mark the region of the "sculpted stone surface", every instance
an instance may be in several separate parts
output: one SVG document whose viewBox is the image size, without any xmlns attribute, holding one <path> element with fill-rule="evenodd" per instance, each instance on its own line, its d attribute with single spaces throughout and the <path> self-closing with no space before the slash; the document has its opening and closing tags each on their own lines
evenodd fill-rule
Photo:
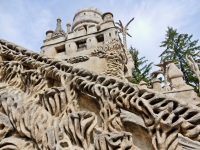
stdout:
<svg viewBox="0 0 200 150">
<path fill-rule="evenodd" d="M 189 103 L 193 103 L 195 105 L 199 105 L 200 101 L 199 97 L 197 95 L 192 86 L 186 84 L 183 79 L 183 73 L 178 68 L 175 64 L 170 61 L 167 61 L 164 63 L 157 64 L 157 66 L 162 66 L 162 69 L 157 71 L 155 71 L 151 74 L 155 77 L 154 78 L 152 81 L 152 89 L 160 92 L 167 95 L 172 96 L 170 97 L 180 98 L 185 101 Z M 165 76 L 164 81 L 165 79 L 165 83 L 164 87 L 161 87 L 161 85 L 160 81 L 157 77 L 158 74 L 162 74 Z"/>
<path fill-rule="evenodd" d="M 129 54 L 123 46 L 119 39 L 118 35 L 110 39 L 106 37 L 106 26 L 107 22 L 111 33 L 117 29 L 114 26 L 110 28 L 114 16 L 110 13 L 101 14 L 100 11 L 94 8 L 86 8 L 83 10 L 79 10 L 75 16 L 73 27 L 73 32 L 77 32 L 76 39 L 69 40 L 70 35 L 69 28 L 67 34 L 67 41 L 65 36 L 54 37 L 51 31 L 47 33 L 48 37 L 45 41 L 44 47 L 42 47 L 42 54 L 38 54 L 12 43 L 0 39 L 0 138 L 0 150 L 10 149 L 23 150 L 21 149 L 38 150 L 119 150 L 166 150 L 197 149 L 200 144 L 200 109 L 194 101 L 198 101 L 197 96 L 192 97 L 193 89 L 189 88 L 183 81 L 181 72 L 172 63 L 165 67 L 165 71 L 161 71 L 171 84 L 166 88 L 162 88 L 159 80 L 155 77 L 152 83 L 152 87 L 147 86 L 146 82 L 142 82 L 138 85 L 128 82 L 126 76 L 128 72 L 134 68 Z M 78 37 L 86 27 L 88 28 L 93 24 L 98 32 L 94 32 L 95 38 L 101 33 L 106 41 L 98 45 L 94 48 L 83 50 L 85 46 L 84 40 L 76 45 L 81 38 L 86 38 L 90 40 L 89 36 Z M 90 66 L 97 67 L 93 64 L 88 65 L 90 61 L 96 62 L 104 64 L 104 69 L 95 72 L 87 70 Z M 86 21 L 79 25 L 79 20 L 87 21 L 89 16 L 82 18 L 80 14 L 85 14 L 90 15 L 94 13 L 100 15 L 95 19 L 89 25 Z M 63 51 L 63 45 L 65 49 L 63 56 L 45 55 L 52 50 Z M 72 46 L 74 42 L 76 50 L 73 53 L 74 47 L 67 50 L 66 46 Z M 187 91 L 191 95 L 183 95 L 182 91 Z M 159 73 L 154 71 L 154 75 Z M 55 43 L 61 40 L 59 44 Z M 102 27 L 105 31 L 101 31 Z M 102 18 L 97 18 L 102 15 Z M 162 65 L 166 63 L 159 63 Z"/>
<path fill-rule="evenodd" d="M 100 118 L 102 118 L 102 124 L 99 134 L 105 133 L 102 135 L 96 136 L 96 138 L 104 136 L 107 141 L 106 144 L 110 145 L 110 141 L 107 137 L 107 133 L 114 136 L 113 138 L 116 139 L 121 136 L 128 139 L 130 134 L 122 134 L 124 126 L 120 120 L 120 108 L 124 109 L 131 112 L 134 112 L 144 120 L 144 123 L 152 139 L 152 144 L 154 149 L 176 149 L 179 147 L 178 142 L 178 132 L 189 138 L 199 142 L 198 133 L 199 124 L 198 117 L 200 109 L 197 107 L 180 100 L 177 100 L 147 89 L 140 89 L 140 86 L 131 84 L 127 82 L 125 83 L 117 79 L 100 75 L 84 70 L 65 65 L 60 61 L 53 60 L 35 53 L 28 52 L 22 48 L 9 44 L 1 39 L 1 55 L 3 60 L 1 67 L 1 110 L 9 119 L 13 126 L 14 132 L 4 139 L 18 137 L 25 138 L 27 143 L 33 143 L 33 147 L 41 149 L 67 146 L 71 149 L 98 149 L 98 142 L 93 144 L 94 138 L 92 133 L 97 123 L 97 116 L 91 112 L 80 111 L 81 107 L 78 102 L 81 92 L 89 98 L 93 98 L 99 106 Z M 130 143 L 130 141 L 124 140 L 125 143 Z M 12 61 L 6 61 L 9 57 Z M 7 131 L 5 129 L 5 133 L 0 135 L 5 135 Z M 122 140 L 122 145 L 118 147 L 123 147 Z M 131 144 L 124 144 L 128 146 Z"/>
<path fill-rule="evenodd" d="M 47 31 L 46 35 L 46 39 L 44 40 L 44 44 L 41 49 L 41 54 L 46 56 L 60 60 L 66 61 L 66 64 L 70 63 L 77 67 L 86 69 L 97 73 L 110 75 L 124 79 L 131 79 L 133 69 L 134 65 L 132 58 L 127 50 L 126 46 L 124 47 L 120 40 L 118 33 L 118 30 L 114 24 L 113 14 L 109 12 L 103 14 L 97 9 L 93 7 L 87 8 L 78 10 L 74 17 L 71 30 L 70 28 L 71 26 L 69 22 L 67 25 L 67 33 L 64 33 L 61 27 L 61 19 L 58 17 L 57 22 L 56 30 L 52 32 L 52 30 Z M 126 36 L 127 25 L 124 30 Z M 85 63 L 78 63 L 83 61 Z"/>
<path fill-rule="evenodd" d="M 54 38 L 56 38 L 60 36 L 65 36 L 65 33 L 62 29 L 61 24 L 61 19 L 59 18 L 58 17 L 57 22 L 56 28 L 51 37 Z"/>
</svg>

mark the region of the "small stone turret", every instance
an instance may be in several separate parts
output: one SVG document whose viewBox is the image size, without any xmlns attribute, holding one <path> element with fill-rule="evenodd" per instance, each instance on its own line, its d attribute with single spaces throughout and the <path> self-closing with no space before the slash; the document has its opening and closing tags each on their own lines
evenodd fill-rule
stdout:
<svg viewBox="0 0 200 150">
<path fill-rule="evenodd" d="M 158 78 L 154 78 L 152 81 L 152 88 L 157 91 L 162 91 L 161 82 Z"/>
<path fill-rule="evenodd" d="M 56 27 L 55 32 L 53 32 L 52 36 L 53 38 L 63 36 L 65 36 L 65 33 L 61 26 L 61 19 L 59 18 L 57 19 L 57 23 Z"/>
<path fill-rule="evenodd" d="M 186 102 L 191 103 L 195 103 L 198 101 L 193 101 L 199 99 L 197 95 L 194 91 L 194 88 L 191 86 L 186 84 L 183 79 L 183 75 L 182 71 L 178 69 L 176 65 L 173 63 L 172 62 L 168 68 L 168 79 L 171 85 L 172 89 L 172 91 L 177 91 L 173 93 L 175 94 L 170 94 L 177 98 L 180 98 L 185 100 Z"/>
<path fill-rule="evenodd" d="M 51 39 L 51 37 L 54 31 L 50 30 L 49 29 L 46 33 L 46 40 Z"/>
<path fill-rule="evenodd" d="M 66 24 L 67 28 L 67 33 L 69 33 L 70 32 L 71 24 L 69 23 Z"/>
<path fill-rule="evenodd" d="M 107 12 L 102 15 L 103 22 L 106 22 L 113 21 L 113 14 L 111 12 Z"/>
<path fill-rule="evenodd" d="M 185 82 L 183 80 L 183 75 L 182 71 L 177 68 L 177 66 L 173 63 L 172 62 L 168 68 L 168 79 L 170 83 L 172 88 L 174 87 L 176 88 L 180 86 L 185 85 Z"/>
</svg>

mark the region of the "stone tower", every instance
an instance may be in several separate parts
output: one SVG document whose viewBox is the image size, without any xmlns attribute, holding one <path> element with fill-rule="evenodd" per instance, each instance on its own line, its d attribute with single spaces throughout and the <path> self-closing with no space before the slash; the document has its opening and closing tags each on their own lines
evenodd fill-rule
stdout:
<svg viewBox="0 0 200 150">
<path fill-rule="evenodd" d="M 116 76 L 122 78 L 130 78 L 133 67 L 133 62 L 131 67 L 130 65 L 132 60 L 128 59 L 127 53 L 124 53 L 124 50 L 119 45 L 119 52 L 123 54 L 123 58 L 119 58 L 118 63 L 120 64 L 116 65 L 118 71 L 118 75 L 112 75 L 112 71 L 107 71 L 110 69 L 108 65 L 110 61 L 109 62 L 107 55 L 113 50 L 108 50 L 106 56 L 101 57 L 94 55 L 95 51 L 101 47 L 105 50 L 105 45 L 115 39 L 115 42 L 118 42 L 118 44 L 121 45 L 119 38 L 118 32 L 114 24 L 113 15 L 112 13 L 108 12 L 102 14 L 97 8 L 92 7 L 88 8 L 86 8 L 78 10 L 74 16 L 72 25 L 69 23 L 67 23 L 67 31 L 68 32 L 64 33 L 60 24 L 62 19 L 57 19 L 57 26 L 55 31 L 50 30 L 46 32 L 46 39 L 44 40 L 44 44 L 41 48 L 41 54 L 53 58 L 59 59 L 78 67 L 84 68 L 97 73 L 104 73 L 106 72 L 112 76 Z M 128 61 L 129 65 L 127 67 Z"/>
</svg>

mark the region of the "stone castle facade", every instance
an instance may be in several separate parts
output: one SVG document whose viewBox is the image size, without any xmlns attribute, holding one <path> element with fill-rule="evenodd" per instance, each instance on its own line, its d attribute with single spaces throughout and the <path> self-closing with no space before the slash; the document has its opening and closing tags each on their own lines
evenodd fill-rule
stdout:
<svg viewBox="0 0 200 150">
<path fill-rule="evenodd" d="M 98 9 L 92 7 L 86 8 L 78 10 L 74 17 L 72 27 L 70 23 L 67 23 L 67 30 L 66 32 L 62 29 L 61 24 L 61 20 L 59 17 L 57 20 L 57 25 L 55 31 L 50 30 L 46 32 L 46 39 L 44 40 L 44 44 L 41 48 L 41 54 L 47 56 L 51 58 L 55 58 L 57 59 L 66 61 L 74 66 L 83 68 L 97 73 L 112 74 L 113 72 L 108 71 L 109 68 L 107 63 L 111 56 L 107 56 L 109 52 L 111 52 L 113 48 L 110 46 L 119 46 L 120 52 L 123 56 L 118 60 L 122 67 L 115 68 L 118 69 L 114 72 L 118 72 L 118 77 L 122 78 L 127 79 L 131 78 L 133 69 L 133 61 L 129 58 L 127 54 L 123 49 L 120 41 L 118 32 L 115 26 L 112 13 L 108 12 L 102 14 Z M 100 56 L 100 53 L 105 53 L 104 56 Z M 107 43 L 112 43 L 112 45 Z M 109 50 L 105 49 L 109 48 Z"/>
<path fill-rule="evenodd" d="M 196 150 L 200 149 L 200 115 L 199 100 L 192 88 L 184 83 L 182 77 L 182 72 L 172 63 L 166 67 L 167 61 L 156 65 L 164 67 L 163 73 L 172 87 L 162 87 L 156 77 L 157 72 L 154 72 L 155 77 L 152 82 L 152 86 L 149 88 L 145 82 L 141 82 L 139 85 L 128 82 L 131 76 L 134 66 L 129 53 L 124 45 L 119 38 L 118 31 L 114 23 L 113 14 L 108 12 L 102 14 L 98 9 L 92 7 L 79 10 L 75 15 L 73 21 L 72 26 L 68 22 L 66 33 L 61 26 L 61 18 L 57 19 L 56 29 L 47 31 L 43 46 L 41 48 L 41 55 L 15 44 L 0 38 L 0 150 L 12 149 L 13 150 L 61 150 Z"/>
</svg>

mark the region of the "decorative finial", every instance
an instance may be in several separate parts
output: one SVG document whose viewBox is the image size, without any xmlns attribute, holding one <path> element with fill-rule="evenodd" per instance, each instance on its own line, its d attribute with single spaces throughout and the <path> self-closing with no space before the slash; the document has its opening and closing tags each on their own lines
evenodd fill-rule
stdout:
<svg viewBox="0 0 200 150">
<path fill-rule="evenodd" d="M 59 16 L 57 19 L 57 23 L 59 20 L 61 23 L 61 18 Z"/>
<path fill-rule="evenodd" d="M 182 78 L 183 77 L 183 73 L 180 69 L 179 71 L 178 67 L 173 63 L 172 62 L 168 68 L 168 77 L 171 79 L 181 77 Z"/>
<path fill-rule="evenodd" d="M 53 34 L 52 33 L 52 37 L 56 37 L 65 36 L 65 33 L 61 26 L 61 18 L 59 18 L 61 17 L 57 18 L 57 23 L 56 28 Z"/>
<path fill-rule="evenodd" d="M 66 24 L 67 28 L 67 33 L 69 33 L 70 32 L 71 24 L 69 23 Z"/>
</svg>

